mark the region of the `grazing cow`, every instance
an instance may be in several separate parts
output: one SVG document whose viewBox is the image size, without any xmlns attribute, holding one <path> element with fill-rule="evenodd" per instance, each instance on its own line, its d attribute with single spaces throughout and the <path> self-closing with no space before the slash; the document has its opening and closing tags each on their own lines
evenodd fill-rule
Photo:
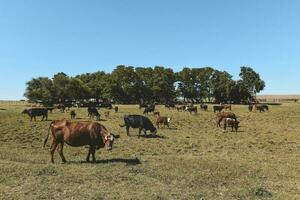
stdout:
<svg viewBox="0 0 300 200">
<path fill-rule="evenodd" d="M 162 124 L 164 125 L 164 128 L 166 124 L 169 129 L 169 124 L 171 120 L 171 117 L 164 117 L 158 116 L 155 121 L 156 124 L 159 129 L 159 125 Z"/>
<path fill-rule="evenodd" d="M 205 111 L 209 110 L 208 109 L 208 105 L 206 104 L 200 104 L 200 108 L 204 110 Z"/>
<path fill-rule="evenodd" d="M 231 112 L 232 106 L 231 108 L 231 104 L 223 104 L 223 106 L 226 111 L 228 108 Z"/>
<path fill-rule="evenodd" d="M 55 104 L 54 107 L 55 108 L 60 110 L 61 112 L 65 112 L 65 108 L 64 104 Z"/>
<path fill-rule="evenodd" d="M 180 106 L 176 106 L 177 111 L 183 111 L 187 108 L 186 107 L 185 105 L 178 105 Z"/>
<path fill-rule="evenodd" d="M 108 119 L 109 117 L 110 112 L 109 111 L 105 111 L 104 114 L 105 118 Z"/>
<path fill-rule="evenodd" d="M 32 108 L 30 109 L 26 109 L 21 113 L 24 114 L 28 114 L 29 118 L 30 116 L 30 120 L 31 122 L 33 118 L 35 122 L 36 120 L 36 116 L 42 116 L 42 122 L 45 118 L 46 121 L 48 118 L 48 109 L 46 108 Z"/>
<path fill-rule="evenodd" d="M 153 113 L 155 117 L 156 116 L 160 116 L 160 112 L 158 111 L 157 111 Z"/>
<path fill-rule="evenodd" d="M 94 107 L 90 107 L 86 110 L 88 111 L 88 116 L 90 117 L 90 121 L 92 118 L 94 121 L 94 117 L 96 117 L 96 120 L 99 121 L 100 119 L 100 114 L 96 108 Z"/>
<path fill-rule="evenodd" d="M 253 105 L 251 104 L 249 104 L 248 107 L 249 112 L 252 112 L 253 108 Z"/>
<path fill-rule="evenodd" d="M 216 111 L 221 112 L 224 108 L 224 106 L 220 105 L 214 105 L 213 108 L 214 114 Z"/>
<path fill-rule="evenodd" d="M 140 137 L 141 132 L 143 129 L 145 136 L 148 129 L 152 134 L 156 134 L 157 130 L 149 119 L 149 118 L 146 117 L 141 115 L 125 115 L 124 118 L 124 125 L 120 125 L 120 127 L 125 127 L 126 125 L 126 131 L 128 136 L 130 136 L 129 132 L 129 128 L 139 128 L 139 133 L 138 137 Z"/>
<path fill-rule="evenodd" d="M 54 163 L 54 152 L 59 145 L 58 151 L 63 163 L 67 162 L 63 153 L 64 142 L 71 146 L 76 147 L 87 145 L 89 145 L 89 151 L 86 160 L 88 163 L 90 160 L 90 155 L 92 155 L 92 162 L 96 162 L 95 155 L 95 150 L 101 148 L 106 147 L 107 150 L 111 150 L 114 140 L 116 137 L 112 134 L 102 125 L 98 123 L 94 122 L 71 122 L 64 119 L 62 120 L 57 120 L 52 122 L 49 127 L 48 134 L 44 141 L 44 148 L 46 144 L 49 137 L 50 131 L 51 130 L 53 141 L 50 148 L 51 158 L 51 162 Z"/>
<path fill-rule="evenodd" d="M 219 112 L 217 115 L 217 126 L 220 127 L 220 125 L 221 121 L 225 118 L 231 118 L 237 120 L 237 118 L 235 114 L 230 112 Z"/>
<path fill-rule="evenodd" d="M 73 109 L 70 113 L 71 119 L 75 119 L 76 117 L 76 113 Z"/>
<path fill-rule="evenodd" d="M 223 118 L 224 130 L 225 131 L 227 126 L 231 126 L 233 132 L 234 127 L 235 129 L 236 133 L 239 127 L 239 121 L 235 120 L 237 119 L 229 118 Z"/>
<path fill-rule="evenodd" d="M 261 112 L 265 112 L 266 109 L 268 112 L 269 108 L 267 104 L 256 104 L 254 105 L 255 111 L 258 110 Z"/>
<path fill-rule="evenodd" d="M 166 102 L 165 107 L 170 109 L 171 108 L 175 108 L 175 104 L 170 102 L 168 103 L 167 104 Z"/>
<path fill-rule="evenodd" d="M 148 114 L 150 112 L 154 112 L 155 108 L 155 105 L 151 105 L 148 107 L 146 107 L 143 113 L 144 114 Z"/>
<path fill-rule="evenodd" d="M 119 109 L 118 106 L 115 106 L 114 111 L 115 109 L 115 113 L 117 113 Z"/>
<path fill-rule="evenodd" d="M 193 111 L 196 115 L 197 111 L 197 106 L 193 106 L 195 107 L 186 107 L 186 111 L 187 111 L 191 114 Z"/>
</svg>

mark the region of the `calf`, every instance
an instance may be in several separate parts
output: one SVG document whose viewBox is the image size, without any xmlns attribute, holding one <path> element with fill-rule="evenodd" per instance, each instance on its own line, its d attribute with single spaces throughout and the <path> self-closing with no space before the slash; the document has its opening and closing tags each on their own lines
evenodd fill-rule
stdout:
<svg viewBox="0 0 300 200">
<path fill-rule="evenodd" d="M 90 121 L 92 118 L 93 120 L 95 116 L 96 118 L 96 120 L 99 121 L 100 119 L 100 114 L 96 108 L 94 107 L 90 107 L 86 110 L 88 111 L 88 116 L 90 117 Z"/>
<path fill-rule="evenodd" d="M 217 127 L 221 127 L 220 126 L 221 121 L 225 118 L 231 118 L 237 120 L 237 118 L 235 114 L 230 112 L 219 112 L 217 115 Z"/>
<path fill-rule="evenodd" d="M 116 114 L 118 111 L 118 106 L 114 106 L 116 107 L 114 109 Z"/>
<path fill-rule="evenodd" d="M 67 162 L 63 153 L 64 142 L 71 146 L 76 147 L 87 145 L 89 145 L 89 151 L 86 160 L 88 163 L 90 159 L 90 155 L 92 155 L 92 162 L 96 162 L 95 155 L 95 150 L 101 148 L 106 147 L 107 150 L 111 150 L 114 140 L 116 137 L 112 134 L 102 125 L 98 123 L 94 122 L 71 122 L 64 119 L 60 120 L 53 121 L 50 125 L 48 130 L 48 134 L 44 141 L 44 148 L 46 144 L 51 130 L 53 141 L 50 148 L 51 158 L 51 162 L 54 163 L 54 152 L 59 145 L 58 151 L 63 163 Z"/>
<path fill-rule="evenodd" d="M 214 105 L 213 108 L 214 114 L 216 111 L 221 112 L 224 108 L 224 106 L 220 105 Z"/>
<path fill-rule="evenodd" d="M 32 108 L 30 109 L 26 109 L 21 113 L 24 114 L 28 114 L 29 118 L 30 116 L 30 120 L 31 122 L 33 118 L 35 122 L 36 120 L 36 116 L 42 116 L 42 122 L 45 118 L 46 121 L 48 118 L 48 109 L 46 108 Z"/>
<path fill-rule="evenodd" d="M 164 128 L 166 124 L 169 129 L 169 124 L 171 120 L 171 118 L 169 117 L 164 117 L 158 116 L 155 121 L 156 124 L 159 129 L 159 125 L 162 124 L 164 125 Z"/>
<path fill-rule="evenodd" d="M 236 133 L 239 127 L 239 121 L 235 120 L 237 119 L 229 118 L 223 118 L 224 130 L 225 131 L 227 126 L 231 126 L 233 132 L 234 127 L 235 129 Z"/>
<path fill-rule="evenodd" d="M 139 132 L 138 137 L 140 137 L 141 132 L 143 129 L 145 136 L 148 129 L 152 134 L 156 134 L 157 130 L 149 119 L 149 118 L 146 117 L 141 115 L 125 115 L 124 118 L 124 125 L 120 125 L 120 127 L 125 127 L 126 125 L 126 131 L 128 136 L 130 136 L 129 132 L 129 128 L 139 128 Z"/>
<path fill-rule="evenodd" d="M 109 117 L 110 112 L 109 111 L 105 111 L 104 114 L 105 118 L 108 119 Z"/>
<path fill-rule="evenodd" d="M 70 113 L 71 119 L 75 119 L 76 117 L 76 113 L 73 109 Z"/>
</svg>

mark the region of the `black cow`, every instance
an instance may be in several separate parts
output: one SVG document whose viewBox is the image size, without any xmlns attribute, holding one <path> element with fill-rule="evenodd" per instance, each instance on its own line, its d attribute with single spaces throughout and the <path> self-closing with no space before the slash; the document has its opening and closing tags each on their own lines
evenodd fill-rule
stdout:
<svg viewBox="0 0 300 200">
<path fill-rule="evenodd" d="M 143 129 L 145 136 L 148 129 L 152 134 L 156 134 L 157 130 L 149 119 L 149 118 L 146 117 L 141 115 L 125 115 L 124 118 L 124 125 L 120 125 L 120 127 L 125 127 L 126 125 L 126 131 L 128 136 L 130 136 L 129 132 L 129 128 L 139 128 L 139 133 L 138 137 L 140 137 L 141 132 Z"/>
<path fill-rule="evenodd" d="M 48 109 L 46 108 L 33 108 L 29 109 L 25 109 L 22 113 L 23 114 L 28 114 L 30 118 L 30 120 L 31 122 L 33 118 L 35 122 L 36 120 L 36 116 L 42 116 L 42 122 L 45 118 L 46 121 L 48 118 Z"/>
<path fill-rule="evenodd" d="M 175 108 L 175 103 L 169 102 L 165 104 L 165 107 L 170 109 L 171 108 Z"/>
<path fill-rule="evenodd" d="M 214 105 L 213 107 L 213 111 L 216 112 L 216 111 L 221 112 L 224 108 L 224 106 L 220 105 Z"/>
<path fill-rule="evenodd" d="M 114 110 L 115 108 L 115 113 L 117 113 L 119 109 L 118 110 L 118 106 L 115 106 Z"/>
<path fill-rule="evenodd" d="M 143 113 L 146 114 L 148 114 L 150 112 L 154 112 L 155 108 L 155 105 L 151 105 L 147 107 L 146 107 Z"/>
<path fill-rule="evenodd" d="M 147 108 L 148 106 L 148 104 L 139 104 L 139 109 L 143 108 Z"/>
<path fill-rule="evenodd" d="M 92 118 L 93 120 L 95 116 L 96 118 L 96 120 L 99 121 L 100 119 L 100 114 L 96 108 L 94 107 L 90 107 L 86 110 L 88 111 L 88 116 L 90 117 L 90 121 Z"/>
<path fill-rule="evenodd" d="M 200 108 L 204 110 L 205 111 L 207 111 L 208 107 L 208 105 L 204 104 L 200 104 Z"/>
<path fill-rule="evenodd" d="M 76 117 L 76 113 L 73 109 L 70 113 L 71 119 L 75 119 Z"/>
</svg>

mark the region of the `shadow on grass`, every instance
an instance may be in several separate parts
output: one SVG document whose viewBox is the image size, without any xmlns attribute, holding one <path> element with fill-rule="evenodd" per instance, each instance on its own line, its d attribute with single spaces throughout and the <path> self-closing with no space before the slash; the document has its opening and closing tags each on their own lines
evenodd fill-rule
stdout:
<svg viewBox="0 0 300 200">
<path fill-rule="evenodd" d="M 78 163 L 86 163 L 97 164 L 101 164 L 118 163 L 125 163 L 127 165 L 136 165 L 141 164 L 141 161 L 137 158 L 132 159 L 118 158 L 114 158 L 112 159 L 96 160 L 96 162 L 92 163 L 93 162 L 81 161 L 69 161 L 66 163 L 73 163 L 71 164 Z"/>
<path fill-rule="evenodd" d="M 155 138 L 166 139 L 167 137 L 156 134 L 154 135 L 150 134 L 148 135 L 140 135 L 140 137 L 145 138 Z"/>
</svg>

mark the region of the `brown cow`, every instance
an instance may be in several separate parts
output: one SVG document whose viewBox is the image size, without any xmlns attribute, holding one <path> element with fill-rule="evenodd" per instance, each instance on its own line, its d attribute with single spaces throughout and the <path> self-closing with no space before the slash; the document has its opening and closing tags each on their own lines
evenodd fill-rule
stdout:
<svg viewBox="0 0 300 200">
<path fill-rule="evenodd" d="M 236 133 L 239 127 L 239 121 L 235 120 L 237 119 L 229 118 L 223 118 L 224 130 L 224 131 L 226 130 L 226 126 L 231 126 L 233 132 L 233 128 L 235 128 Z"/>
<path fill-rule="evenodd" d="M 111 150 L 114 140 L 115 136 L 109 132 L 104 126 L 96 122 L 71 122 L 67 120 L 63 119 L 64 120 L 58 120 L 52 121 L 49 127 L 48 134 L 44 142 L 44 148 L 46 144 L 51 130 L 51 132 L 53 137 L 53 141 L 50 148 L 51 156 L 51 162 L 54 163 L 54 155 L 55 149 L 59 146 L 58 151 L 63 163 L 67 162 L 63 153 L 64 142 L 72 146 L 76 147 L 80 146 L 89 145 L 89 151 L 86 160 L 88 163 L 90 159 L 90 155 L 92 155 L 92 162 L 96 162 L 95 155 L 95 150 L 101 148 L 106 147 L 107 150 Z"/>
<path fill-rule="evenodd" d="M 186 107 L 185 111 L 188 111 L 191 115 L 192 112 L 197 113 L 197 106 L 193 107 Z"/>
<path fill-rule="evenodd" d="M 155 122 L 158 128 L 159 128 L 159 125 L 162 124 L 164 125 L 164 128 L 166 124 L 169 129 L 169 124 L 172 118 L 173 117 L 165 117 L 157 116 L 156 121 Z"/>
<path fill-rule="evenodd" d="M 225 110 L 229 109 L 231 112 L 232 108 L 231 104 L 223 104 L 223 106 Z"/>
<path fill-rule="evenodd" d="M 105 118 L 108 119 L 109 118 L 110 112 L 109 111 L 105 111 L 104 114 Z"/>
<path fill-rule="evenodd" d="M 220 112 L 216 114 L 217 118 L 217 126 L 220 127 L 220 125 L 221 121 L 225 118 L 231 118 L 237 120 L 236 115 L 234 113 L 230 112 Z"/>
</svg>

